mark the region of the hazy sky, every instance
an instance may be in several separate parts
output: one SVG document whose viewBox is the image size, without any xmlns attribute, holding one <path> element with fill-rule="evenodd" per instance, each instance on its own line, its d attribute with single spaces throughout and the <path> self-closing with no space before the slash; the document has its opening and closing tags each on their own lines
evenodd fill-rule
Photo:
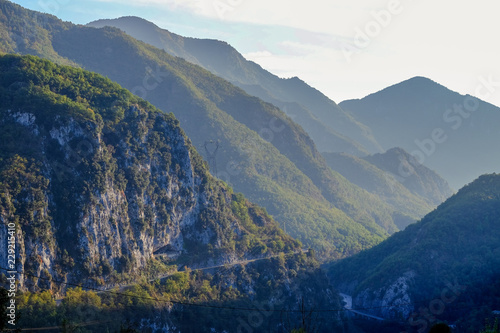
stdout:
<svg viewBox="0 0 500 333">
<path fill-rule="evenodd" d="M 361 97 L 414 76 L 425 76 L 463 94 L 481 92 L 481 98 L 500 106 L 500 18 L 500 1 L 496 0 L 329 0 L 311 0 L 305 1 L 283 0 L 65 0 L 14 0 L 20 5 L 32 9 L 53 14 L 64 20 L 82 24 L 98 19 L 133 15 L 143 17 L 172 32 L 186 36 L 226 40 L 247 57 L 280 77 L 299 77 L 337 102 L 347 99 Z M 489 86 L 478 89 L 483 85 L 480 77 L 490 81 Z"/>
</svg>

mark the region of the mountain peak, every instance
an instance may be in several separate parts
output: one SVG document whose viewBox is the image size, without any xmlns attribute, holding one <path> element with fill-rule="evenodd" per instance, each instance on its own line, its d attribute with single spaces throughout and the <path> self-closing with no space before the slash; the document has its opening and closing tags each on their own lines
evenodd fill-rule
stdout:
<svg viewBox="0 0 500 333">
<path fill-rule="evenodd" d="M 401 82 L 397 84 L 392 86 L 392 87 L 399 86 L 404 86 L 412 89 L 416 89 L 428 87 L 439 87 L 444 88 L 448 90 L 447 88 L 435 81 L 429 78 L 421 76 L 416 76 L 409 79 L 402 81 Z"/>
<path fill-rule="evenodd" d="M 496 151 L 495 138 L 498 132 L 496 128 L 500 118 L 500 109 L 495 106 L 451 90 L 428 78 L 416 76 L 358 100 L 343 101 L 339 106 L 351 114 L 356 120 L 369 126 L 375 138 L 385 150 L 399 145 L 428 167 L 435 170 L 449 181 L 452 187 L 459 188 L 482 174 L 497 171 L 500 159 L 491 151 Z"/>
<path fill-rule="evenodd" d="M 387 150 L 386 154 L 391 155 L 396 155 L 409 156 L 409 155 L 403 148 L 397 147 L 395 147 L 388 150 Z"/>
<path fill-rule="evenodd" d="M 420 98 L 429 94 L 433 96 L 438 96 L 441 94 L 449 94 L 453 92 L 449 89 L 433 80 L 425 77 L 420 76 L 416 76 L 385 88 L 375 93 L 368 95 L 361 100 L 385 97 L 396 96 L 414 96 Z"/>
<path fill-rule="evenodd" d="M 410 154 L 401 147 L 390 148 L 387 152 L 380 154 L 376 154 L 363 158 L 367 161 L 373 164 L 382 170 L 398 176 L 401 183 L 411 191 L 420 195 L 430 200 L 434 205 L 438 205 L 454 193 L 446 181 L 433 170 L 421 164 Z"/>
<path fill-rule="evenodd" d="M 421 82 L 432 83 L 436 83 L 436 82 L 429 78 L 422 76 L 415 76 L 411 78 L 403 81 L 401 81 L 401 83 L 408 82 Z"/>
<path fill-rule="evenodd" d="M 124 16 L 119 18 L 111 19 L 101 19 L 93 21 L 88 23 L 87 26 L 94 26 L 98 25 L 101 26 L 104 22 L 104 24 L 108 24 L 112 22 L 114 23 L 121 22 L 119 23 L 132 24 L 137 26 L 135 27 L 141 26 L 144 28 L 149 28 L 153 27 L 155 28 L 159 28 L 157 25 L 152 22 L 137 16 Z"/>
</svg>

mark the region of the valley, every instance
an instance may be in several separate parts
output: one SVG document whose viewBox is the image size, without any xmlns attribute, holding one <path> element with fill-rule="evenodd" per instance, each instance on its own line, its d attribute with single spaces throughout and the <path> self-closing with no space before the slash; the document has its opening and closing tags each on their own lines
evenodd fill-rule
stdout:
<svg viewBox="0 0 500 333">
<path fill-rule="evenodd" d="M 475 96 L 459 93 L 424 76 L 415 76 L 368 95 L 338 103 L 298 76 L 280 77 L 251 59 L 224 40 L 183 36 L 162 28 L 160 24 L 135 15 L 98 19 L 79 25 L 7 0 L 0 0 L 0 248 L 0 311 L 8 321 L 0 320 L 0 331 L 101 332 L 211 332 L 269 332 L 294 333 L 347 332 L 427 333 L 434 324 L 442 323 L 459 333 L 498 333 L 500 302 L 500 157 L 498 153 L 500 108 L 486 101 L 496 86 L 492 77 L 478 76 Z M 80 4 L 57 6 L 63 12 Z M 314 36 L 299 29 L 296 36 Z"/>
</svg>

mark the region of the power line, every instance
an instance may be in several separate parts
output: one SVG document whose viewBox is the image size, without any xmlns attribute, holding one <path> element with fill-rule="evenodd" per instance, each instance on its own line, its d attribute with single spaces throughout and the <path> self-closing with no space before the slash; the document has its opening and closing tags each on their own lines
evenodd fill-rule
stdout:
<svg viewBox="0 0 500 333">
<path fill-rule="evenodd" d="M 46 280 L 59 284 L 64 284 L 68 286 L 78 287 L 102 293 L 106 293 L 134 298 L 151 300 L 164 303 L 170 303 L 178 305 L 190 306 L 203 308 L 222 309 L 228 310 L 247 311 L 270 312 L 297 313 L 303 312 L 303 310 L 277 309 L 267 309 L 251 307 L 234 307 L 214 305 L 178 301 L 167 299 L 161 299 L 153 297 L 135 295 L 109 290 L 103 290 L 92 287 L 42 277 L 23 272 L 17 272 L 15 273 Z M 357 311 L 369 310 L 385 308 L 399 308 L 404 306 L 413 305 L 420 303 L 425 303 L 434 300 L 434 298 L 432 299 L 405 303 L 401 303 L 395 306 L 393 305 L 387 305 L 350 309 L 343 308 L 337 309 L 316 309 L 308 310 L 307 312 L 323 313 L 332 312 L 340 312 L 352 310 Z M 8 271 L 12 271 L 0 266 L 0 270 Z M 479 306 L 472 306 L 469 308 L 478 307 L 479 309 Z"/>
<path fill-rule="evenodd" d="M 205 141 L 204 147 L 206 152 L 210 170 L 213 175 L 217 177 L 217 166 L 216 161 L 217 163 L 216 156 L 217 152 L 219 148 L 219 141 L 209 140 L 211 141 Z"/>
<path fill-rule="evenodd" d="M 127 294 L 127 293 L 106 290 L 102 290 L 92 287 L 52 279 L 43 277 L 39 277 L 35 275 L 23 272 L 15 272 L 15 273 L 44 280 L 48 280 L 52 282 L 69 286 L 79 287 L 98 292 L 111 294 L 139 299 L 145 299 L 163 303 L 168 303 L 193 307 L 226 310 L 261 312 L 288 313 L 309 313 L 309 315 L 316 313 L 339 313 L 344 311 L 355 310 L 353 311 L 376 309 L 391 307 L 396 308 L 408 305 L 415 305 L 418 303 L 430 302 L 431 300 L 425 300 L 408 303 L 403 303 L 396 306 L 381 306 L 350 309 L 345 308 L 335 309 L 313 309 L 309 310 L 271 309 L 243 307 L 217 306 L 218 305 L 201 304 L 163 299 L 152 297 Z M 56 329 L 60 329 L 62 326 L 55 326 L 51 327 L 44 327 L 20 329 L 23 331 L 39 331 Z M 94 325 L 106 322 L 111 322 L 112 320 L 106 321 L 97 321 L 85 322 L 78 324 L 72 324 L 78 326 L 87 326 Z M 471 306 L 452 307 L 453 311 L 465 309 L 479 308 L 482 306 L 474 305 L 469 305 Z M 343 322 L 346 318 L 336 317 L 330 317 L 336 322 Z M 2 270 L 14 273 L 6 268 L 0 267 L 0 270 Z M 399 321 L 400 324 L 406 322 L 406 319 L 404 322 Z"/>
<path fill-rule="evenodd" d="M 265 309 L 245 307 L 234 307 L 222 306 L 206 304 L 202 304 L 187 302 L 178 301 L 166 299 L 161 299 L 153 297 L 135 295 L 131 295 L 126 293 L 109 290 L 101 290 L 93 287 L 56 280 L 48 278 L 40 277 L 28 273 L 22 272 L 15 272 L 18 274 L 33 277 L 50 281 L 59 284 L 63 284 L 74 287 L 78 287 L 101 293 L 107 293 L 122 296 L 130 297 L 134 298 L 151 300 L 159 302 L 170 303 L 180 305 L 207 308 L 224 309 L 229 310 L 248 311 L 271 312 L 291 312 L 296 313 L 303 312 L 300 310 L 272 309 Z M 321 312 L 339 311 L 343 311 L 346 309 L 336 309 L 334 310 L 325 310 Z M 0 266 L 0 270 L 9 271 L 12 271 Z"/>
<path fill-rule="evenodd" d="M 46 326 L 46 327 L 26 328 L 21 328 L 18 330 L 25 331 L 37 331 L 52 330 L 61 329 L 65 327 L 63 326 Z M 78 327 L 89 326 L 106 323 L 111 322 L 113 321 L 111 320 L 107 320 L 103 321 L 97 321 L 85 322 L 76 324 L 72 324 Z M 6 329 L 6 331 L 16 331 L 19 329 Z"/>
</svg>

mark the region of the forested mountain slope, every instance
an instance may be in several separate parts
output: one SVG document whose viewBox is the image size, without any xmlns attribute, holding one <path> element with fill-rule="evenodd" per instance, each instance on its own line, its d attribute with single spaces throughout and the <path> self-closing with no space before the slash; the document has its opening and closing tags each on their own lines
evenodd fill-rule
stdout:
<svg viewBox="0 0 500 333">
<path fill-rule="evenodd" d="M 165 113 L 100 75 L 71 67 L 63 67 L 33 56 L 0 55 L 0 221 L 0 246 L 7 248 L 8 235 L 15 240 L 15 263 L 11 268 L 7 256 L 0 258 L 3 286 L 6 269 L 16 271 L 19 287 L 17 296 L 18 328 L 53 327 L 64 329 L 88 324 L 91 331 L 115 331 L 129 324 L 142 331 L 174 326 L 184 332 L 192 330 L 195 317 L 200 332 L 232 331 L 254 322 L 247 321 L 248 311 L 235 311 L 239 308 L 256 308 L 256 303 L 284 309 L 299 297 L 310 307 L 340 307 L 338 295 L 330 288 L 312 253 L 303 253 L 299 243 L 283 232 L 263 208 L 249 202 L 244 196 L 210 175 L 208 168 L 172 114 Z M 277 327 L 282 320 L 276 313 L 267 314 L 257 327 Z M 208 274 L 188 268 L 220 266 Z M 121 290 L 109 288 L 118 284 L 137 284 Z M 79 285 L 102 292 L 67 288 Z M 242 321 L 227 321 L 228 314 Z M 253 264 L 244 260 L 263 258 Z M 64 298 L 57 304 L 52 295 Z M 177 272 L 178 267 L 186 267 L 187 271 Z M 290 323 L 296 323 L 296 318 L 291 314 Z"/>
<path fill-rule="evenodd" d="M 500 124 L 500 108 L 469 95 L 462 95 L 424 77 L 415 77 L 394 85 L 360 99 L 341 102 L 339 105 L 359 121 L 369 125 L 374 136 L 384 149 L 390 149 L 394 147 L 401 147 L 415 157 L 419 163 L 431 168 L 448 181 L 453 188 L 458 189 L 483 174 L 497 172 L 500 164 L 500 154 L 495 153 L 500 139 L 498 128 Z M 491 77 L 479 77 L 471 88 L 475 89 L 477 96 L 482 96 L 494 89 L 488 81 Z"/>
<path fill-rule="evenodd" d="M 58 61 L 62 56 L 66 61 L 103 74 L 139 95 L 164 111 L 173 112 L 199 152 L 209 159 L 210 152 L 205 150 L 205 143 L 218 140 L 220 146 L 215 157 L 218 176 L 253 201 L 265 207 L 290 234 L 321 251 L 324 256 L 342 257 L 374 245 L 391 233 L 397 230 L 396 224 L 400 214 L 377 197 L 354 185 L 328 167 L 308 135 L 277 108 L 245 93 L 240 89 L 203 69 L 136 40 L 114 28 L 95 29 L 62 22 L 53 17 L 35 13 L 1 0 L 3 33 L 9 35 L 14 41 L 17 32 L 28 26 L 36 32 L 23 38 L 21 43 L 11 43 L 3 50 L 35 53 L 40 34 L 46 36 L 42 50 L 50 50 L 43 55 Z"/>
<path fill-rule="evenodd" d="M 366 154 L 367 151 L 380 152 L 381 148 L 371 134 L 368 127 L 358 122 L 335 103 L 320 92 L 296 77 L 287 79 L 280 78 L 265 70 L 257 64 L 244 58 L 238 51 L 228 44 L 222 41 L 184 37 L 160 28 L 154 24 L 138 17 L 123 17 L 118 19 L 108 20 L 100 20 L 87 24 L 94 27 L 114 26 L 120 29 L 137 39 L 143 41 L 167 52 L 172 55 L 184 58 L 189 61 L 201 65 L 206 69 L 240 87 L 250 94 L 258 97 L 277 106 L 299 123 L 313 139 L 321 152 L 348 152 L 357 156 Z"/>
<path fill-rule="evenodd" d="M 500 306 L 498 295 L 500 291 L 497 281 L 500 276 L 500 174 L 491 174 L 482 176 L 463 188 L 420 221 L 395 234 L 378 246 L 354 256 L 335 263 L 330 267 L 330 276 L 334 284 L 342 291 L 351 294 L 354 300 L 354 307 L 371 309 L 370 312 L 389 318 L 408 318 L 414 311 L 418 314 L 411 319 L 415 324 L 423 315 L 418 306 L 427 306 L 432 299 L 446 301 L 445 308 L 439 313 L 440 319 L 459 323 L 461 332 L 473 332 L 476 327 L 475 316 L 493 316 L 491 312 Z"/>
<path fill-rule="evenodd" d="M 296 250 L 299 244 L 282 232 L 264 210 L 247 202 L 243 196 L 234 194 L 226 185 L 210 176 L 207 166 L 185 135 L 173 115 L 164 113 L 99 75 L 68 67 L 59 67 L 47 61 L 32 57 L 2 56 L 1 61 L 1 139 L 2 229 L 6 233 L 6 222 L 12 222 L 19 226 L 17 233 L 20 251 L 19 270 L 35 274 L 48 271 L 51 275 L 60 276 L 65 254 L 77 264 L 67 278 L 74 279 L 114 271 L 130 272 L 137 268 L 146 266 L 157 250 L 167 247 L 180 254 L 186 253 L 190 261 L 200 263 L 229 262 L 250 252 L 249 245 L 261 247 L 257 256 L 273 250 L 261 241 L 270 236 L 276 246 L 274 252 Z M 2 258 L 1 267 L 7 267 L 7 258 Z"/>
</svg>

